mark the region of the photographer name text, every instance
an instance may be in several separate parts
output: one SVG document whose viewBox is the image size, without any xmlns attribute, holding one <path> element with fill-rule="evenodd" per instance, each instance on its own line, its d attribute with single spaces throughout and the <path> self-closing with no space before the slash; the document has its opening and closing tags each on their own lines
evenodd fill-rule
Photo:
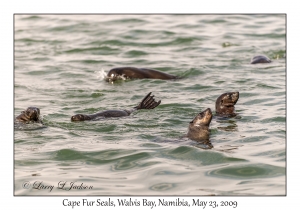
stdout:
<svg viewBox="0 0 300 210">
<path fill-rule="evenodd" d="M 79 182 L 73 182 L 61 181 L 57 183 L 56 189 L 61 190 L 69 191 L 74 190 L 89 190 L 93 189 L 93 186 L 84 184 L 85 183 Z M 31 182 L 27 181 L 22 184 L 22 187 L 25 189 L 42 190 L 46 190 L 50 192 L 55 188 L 55 185 L 51 185 L 43 183 L 43 181 L 37 181 Z"/>
</svg>

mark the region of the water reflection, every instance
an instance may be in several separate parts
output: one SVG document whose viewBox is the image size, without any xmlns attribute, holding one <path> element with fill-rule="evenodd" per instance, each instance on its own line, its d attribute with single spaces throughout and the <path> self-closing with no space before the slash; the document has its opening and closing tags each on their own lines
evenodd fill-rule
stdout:
<svg viewBox="0 0 300 210">
<path fill-rule="evenodd" d="M 207 140 L 197 141 L 193 141 L 196 143 L 193 143 L 193 147 L 194 146 L 198 148 L 205 149 L 212 149 L 213 147 L 213 146 L 210 140 L 208 138 Z"/>
<path fill-rule="evenodd" d="M 226 117 L 216 116 L 215 119 L 216 117 L 216 122 L 221 124 L 225 124 L 225 126 L 220 126 L 216 127 L 220 130 L 227 131 L 234 131 L 234 132 L 238 131 L 238 125 L 236 124 L 236 120 L 234 119 L 241 119 L 241 117 L 237 115 L 232 118 Z"/>
</svg>

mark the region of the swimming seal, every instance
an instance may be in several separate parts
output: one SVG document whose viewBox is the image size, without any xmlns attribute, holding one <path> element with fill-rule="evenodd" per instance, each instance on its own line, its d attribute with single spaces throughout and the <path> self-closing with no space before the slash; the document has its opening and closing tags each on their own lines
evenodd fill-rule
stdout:
<svg viewBox="0 0 300 210">
<path fill-rule="evenodd" d="M 120 67 L 118 68 L 114 68 L 109 71 L 106 78 L 106 81 L 110 82 L 115 81 L 115 80 L 124 78 L 127 79 L 142 79 L 146 78 L 151 79 L 159 79 L 166 80 L 175 79 L 179 77 L 172 75 L 166 73 L 151 69 L 144 68 L 126 67 Z"/>
<path fill-rule="evenodd" d="M 210 123 L 212 119 L 212 113 L 210 108 L 208 108 L 202 112 L 201 112 L 189 123 L 188 134 L 187 132 L 187 137 L 192 140 L 199 141 L 209 140 L 209 134 L 210 136 L 209 127 Z"/>
<path fill-rule="evenodd" d="M 234 106 L 237 102 L 239 98 L 239 92 L 227 92 L 229 93 L 224 93 L 218 97 L 215 104 L 216 112 L 217 115 L 233 116 L 237 115 L 234 112 Z"/>
<path fill-rule="evenodd" d="M 118 117 L 128 116 L 133 112 L 140 109 L 153 109 L 158 106 L 161 102 L 160 99 L 157 103 L 153 97 L 155 96 L 153 94 L 151 97 L 151 93 L 150 91 L 138 105 L 131 110 L 108 110 L 93 114 L 89 115 L 79 114 L 77 114 L 71 117 L 71 121 L 77 121 L 94 120 L 101 119 L 105 118 Z"/>
<path fill-rule="evenodd" d="M 252 59 L 250 64 L 265 63 L 270 63 L 271 61 L 269 58 L 263 55 L 257 55 L 259 56 L 254 56 Z"/>
<path fill-rule="evenodd" d="M 22 111 L 20 115 L 15 118 L 15 121 L 26 123 L 33 122 L 43 123 L 42 122 L 40 119 L 40 109 L 36 107 L 29 107 L 24 111 Z"/>
</svg>

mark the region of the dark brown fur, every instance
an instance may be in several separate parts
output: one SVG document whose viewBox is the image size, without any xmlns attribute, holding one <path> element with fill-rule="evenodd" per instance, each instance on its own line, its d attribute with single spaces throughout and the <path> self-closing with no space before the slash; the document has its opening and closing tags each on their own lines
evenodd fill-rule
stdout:
<svg viewBox="0 0 300 210">
<path fill-rule="evenodd" d="M 209 128 L 210 123 L 212 119 L 212 113 L 210 108 L 207 108 L 206 110 L 198 114 L 189 124 L 188 133 L 187 132 L 187 137 L 192 140 L 199 141 L 209 140 L 210 133 Z"/>
<path fill-rule="evenodd" d="M 108 72 L 106 80 L 110 82 L 122 78 L 122 77 L 126 79 L 142 79 L 146 78 L 151 79 L 160 79 L 165 80 L 176 79 L 177 77 L 178 76 L 171 75 L 166 73 L 151 69 L 144 68 L 126 67 L 121 67 L 117 68 L 114 68 L 112 69 Z"/>
<path fill-rule="evenodd" d="M 151 93 L 150 91 L 138 105 L 131 110 L 110 110 L 104 111 L 97 113 L 89 115 L 79 114 L 75 115 L 71 117 L 71 121 L 79 121 L 92 120 L 96 120 L 100 118 L 104 118 L 119 117 L 128 116 L 134 111 L 141 109 L 153 109 L 158 106 L 161 102 L 160 99 L 157 103 L 155 100 L 153 94 L 151 97 Z"/>
<path fill-rule="evenodd" d="M 264 63 L 270 63 L 271 61 L 269 58 L 263 55 L 257 55 L 259 56 L 254 56 L 251 61 L 251 64 Z"/>
<path fill-rule="evenodd" d="M 42 121 L 40 119 L 40 109 L 36 107 L 29 107 L 24 111 L 22 111 L 20 115 L 16 117 L 16 119 L 14 120 L 21 122 L 27 123 L 28 122 L 37 122 L 42 123 Z"/>
<path fill-rule="evenodd" d="M 239 92 L 229 92 L 221 95 L 217 98 L 215 106 L 216 110 L 216 114 L 221 115 L 235 116 L 236 114 L 234 113 L 235 109 L 234 105 L 236 104 L 239 98 Z"/>
</svg>

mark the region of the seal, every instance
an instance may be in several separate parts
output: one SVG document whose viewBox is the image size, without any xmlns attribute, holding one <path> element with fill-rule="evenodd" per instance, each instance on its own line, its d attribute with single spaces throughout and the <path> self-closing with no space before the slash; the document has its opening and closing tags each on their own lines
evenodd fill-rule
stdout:
<svg viewBox="0 0 300 210">
<path fill-rule="evenodd" d="M 71 117 L 71 121 L 79 121 L 92 120 L 96 120 L 105 118 L 120 117 L 128 116 L 133 112 L 137 110 L 144 109 L 153 109 L 158 106 L 161 102 L 161 100 L 155 102 L 154 95 L 151 96 L 152 91 L 151 93 L 150 91 L 144 98 L 137 106 L 130 110 L 108 110 L 104 111 L 89 115 L 81 114 L 77 114 Z"/>
<path fill-rule="evenodd" d="M 109 71 L 106 78 L 106 81 L 110 82 L 115 81 L 115 80 L 124 78 L 127 79 L 142 79 L 146 78 L 151 79 L 158 79 L 165 80 L 176 79 L 179 77 L 172 75 L 166 73 L 151 69 L 144 68 L 126 67 L 120 67 L 118 68 L 114 68 Z"/>
<path fill-rule="evenodd" d="M 210 123 L 212 119 L 212 112 L 210 108 L 207 108 L 207 109 L 199 113 L 189 124 L 189 126 L 187 136 L 189 139 L 197 141 L 202 141 L 209 140 L 209 134 L 210 136 L 209 127 Z"/>
<path fill-rule="evenodd" d="M 224 93 L 218 97 L 215 104 L 216 112 L 217 115 L 224 115 L 229 117 L 237 115 L 234 112 L 235 108 L 234 106 L 237 102 L 239 98 L 239 92 L 227 92 L 229 93 Z"/>
<path fill-rule="evenodd" d="M 43 123 L 40 119 L 40 109 L 36 107 L 29 107 L 24 111 L 22 111 L 20 115 L 15 118 L 15 121 L 24 123 L 35 122 L 39 123 Z"/>
<path fill-rule="evenodd" d="M 265 63 L 270 63 L 271 61 L 269 58 L 263 55 L 257 55 L 259 56 L 254 56 L 252 59 L 250 64 Z"/>
</svg>

